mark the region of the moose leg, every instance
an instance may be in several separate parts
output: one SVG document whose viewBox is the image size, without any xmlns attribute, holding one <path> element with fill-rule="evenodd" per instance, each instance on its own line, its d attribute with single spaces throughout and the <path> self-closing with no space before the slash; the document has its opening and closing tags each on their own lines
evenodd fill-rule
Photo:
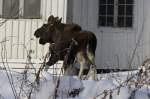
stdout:
<svg viewBox="0 0 150 99">
<path fill-rule="evenodd" d="M 93 80 L 97 80 L 97 78 L 96 73 L 97 75 L 96 66 L 95 65 L 91 65 L 90 68 L 89 72 L 88 73 L 88 78 L 91 74 Z"/>
<path fill-rule="evenodd" d="M 86 61 L 85 60 L 84 56 L 82 52 L 78 52 L 76 58 L 80 65 L 80 68 L 79 72 L 78 77 L 80 80 L 82 75 L 83 75 L 83 71 L 85 67 L 84 66 Z"/>
<path fill-rule="evenodd" d="M 59 58 L 56 52 L 55 51 L 55 44 L 50 44 L 49 48 L 49 52 L 50 56 L 49 54 L 49 59 L 46 63 L 45 67 L 45 71 L 47 71 L 49 67 L 55 64 L 59 59 Z"/>
<path fill-rule="evenodd" d="M 71 57 L 65 57 L 63 65 L 64 73 L 64 75 L 78 75 L 78 71 L 77 67 L 73 66 L 75 65 L 74 60 L 74 56 L 68 55 Z"/>
<path fill-rule="evenodd" d="M 69 65 L 71 66 L 67 66 L 66 70 L 64 71 L 64 75 L 70 75 L 68 76 L 78 75 L 78 69 L 77 68 L 72 65 L 74 64 Z"/>
<path fill-rule="evenodd" d="M 91 64 L 90 65 L 90 69 L 88 75 L 88 76 L 92 75 L 92 79 L 95 80 L 97 80 L 96 74 L 97 74 L 95 62 L 95 55 L 92 53 L 88 51 L 87 54 L 88 57 Z"/>
</svg>

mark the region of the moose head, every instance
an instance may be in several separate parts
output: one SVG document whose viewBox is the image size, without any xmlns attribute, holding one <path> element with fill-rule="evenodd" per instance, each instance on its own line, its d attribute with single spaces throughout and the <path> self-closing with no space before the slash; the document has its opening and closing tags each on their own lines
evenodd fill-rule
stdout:
<svg viewBox="0 0 150 99">
<path fill-rule="evenodd" d="M 61 18 L 59 19 L 58 17 L 54 17 L 52 14 L 48 19 L 48 23 L 44 24 L 39 28 L 35 31 L 34 36 L 37 38 L 39 38 L 39 43 L 44 45 L 46 43 L 53 43 L 54 42 L 52 38 L 55 32 L 56 28 L 61 22 L 62 19 Z"/>
</svg>

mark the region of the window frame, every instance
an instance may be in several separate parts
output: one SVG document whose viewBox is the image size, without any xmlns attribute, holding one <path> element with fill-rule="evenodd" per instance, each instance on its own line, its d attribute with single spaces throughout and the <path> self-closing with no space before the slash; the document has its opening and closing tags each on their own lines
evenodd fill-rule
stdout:
<svg viewBox="0 0 150 99">
<path fill-rule="evenodd" d="M 121 2 L 119 5 L 119 0 L 115 0 L 111 3 L 102 2 L 102 4 L 100 4 L 101 0 L 98 0 L 98 7 L 99 5 L 98 14 L 99 12 L 98 17 L 98 26 L 105 27 L 112 27 L 127 28 L 132 28 L 133 26 L 134 14 L 133 16 L 134 10 L 134 1 L 136 0 L 133 0 L 133 3 L 131 4 L 125 3 L 121 4 Z M 109 10 L 106 9 L 111 5 L 113 5 L 113 14 L 111 15 L 109 15 L 107 11 Z M 127 5 L 128 7 L 131 6 L 132 8 L 132 14 L 130 15 L 124 14 L 127 13 L 126 10 Z M 107 10 L 105 15 L 105 12 L 104 15 L 101 13 L 100 14 L 101 10 L 100 12 L 100 7 L 103 7 L 101 6 L 106 6 L 107 8 L 104 8 Z M 124 12 L 125 11 L 123 15 L 119 15 L 119 6 L 124 6 L 123 10 L 124 8 Z M 113 18 L 111 22 L 113 23 L 110 25 L 109 26 L 107 19 L 108 21 L 109 16 L 111 16 Z M 120 24 L 119 26 L 119 18 L 118 20 L 119 16 L 121 18 L 122 16 L 123 20 L 123 24 Z M 100 23 L 99 20 L 100 22 L 100 17 L 104 17 L 105 21 L 101 21 L 103 22 L 105 23 Z M 132 20 L 132 21 L 131 25 L 129 22 L 128 24 L 126 23 L 129 18 L 133 19 Z"/>
<path fill-rule="evenodd" d="M 112 27 L 103 27 L 98 25 L 99 8 L 99 3 L 98 5 L 99 0 L 94 0 L 92 3 L 93 7 L 91 8 L 92 12 L 90 12 L 90 16 L 91 14 L 92 16 L 91 18 L 94 20 L 91 20 L 92 25 L 93 23 L 92 28 L 95 30 L 92 30 L 98 33 L 108 33 L 106 34 L 113 33 L 120 33 L 118 34 L 123 33 L 134 33 L 139 31 L 140 28 L 141 30 L 141 24 L 139 23 L 143 23 L 144 17 L 143 12 L 144 14 L 143 10 L 144 12 L 144 6 L 143 2 L 145 1 L 141 0 L 134 0 L 134 4 L 133 15 L 134 19 L 133 17 L 133 24 L 132 28 L 128 28 Z"/>
</svg>

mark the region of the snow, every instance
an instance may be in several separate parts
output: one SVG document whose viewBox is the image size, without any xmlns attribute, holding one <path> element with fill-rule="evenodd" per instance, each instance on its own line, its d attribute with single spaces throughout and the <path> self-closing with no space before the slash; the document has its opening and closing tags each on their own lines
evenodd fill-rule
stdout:
<svg viewBox="0 0 150 99">
<path fill-rule="evenodd" d="M 150 84 L 149 86 L 150 79 L 150 75 L 146 76 L 142 76 L 141 80 L 138 81 L 138 77 L 136 74 L 138 71 L 117 72 L 117 73 L 98 74 L 98 80 L 96 81 L 90 79 L 85 79 L 81 80 L 79 79 L 75 76 L 65 76 L 60 74 L 60 70 L 56 71 L 55 69 L 52 70 L 55 70 L 55 74 L 54 76 L 54 71 L 41 71 L 40 75 L 39 84 L 36 83 L 36 78 L 34 69 L 27 69 L 27 70 L 22 68 L 20 72 L 18 72 L 19 68 L 16 72 L 14 69 L 10 69 L 8 65 L 6 65 L 6 71 L 4 68 L 1 68 L 0 73 L 0 79 L 1 77 L 0 84 L 0 99 L 113 99 L 132 99 L 134 96 L 134 99 L 149 99 L 150 97 Z M 129 78 L 133 78 L 126 83 L 125 83 Z M 139 82 L 139 86 L 135 86 L 137 82 Z M 14 65 L 18 67 L 21 65 L 17 65 L 14 63 L 13 67 Z M 56 65 L 54 68 L 61 67 L 57 65 Z M 3 67 L 4 64 L 1 64 L 1 67 Z M 38 70 L 40 66 L 39 65 L 36 71 Z M 37 65 L 35 63 L 34 67 Z"/>
<path fill-rule="evenodd" d="M 104 74 L 99 74 L 98 76 L 99 80 L 95 81 L 91 80 L 92 79 L 80 80 L 74 76 L 55 76 L 48 72 L 44 71 L 41 72 L 40 77 L 40 82 L 39 84 L 35 84 L 35 75 L 30 72 L 32 71 L 28 71 L 27 76 L 27 78 L 25 78 L 25 74 L 16 72 L 12 72 L 4 70 L 0 70 L 0 79 L 1 77 L 0 84 L 0 99 L 16 99 L 14 95 L 14 92 L 16 96 L 17 94 L 18 99 L 29 99 L 29 95 L 31 92 L 31 96 L 30 99 L 53 99 L 55 95 L 56 91 L 57 93 L 57 98 L 55 99 L 110 99 L 111 95 L 112 95 L 112 99 L 129 99 L 130 96 L 131 98 L 131 93 L 136 89 L 132 81 L 136 79 L 136 77 L 130 82 L 131 86 L 129 88 L 129 85 L 118 87 L 121 83 L 125 81 L 129 75 L 129 73 L 127 72 L 112 73 Z M 135 94 L 134 99 L 149 99 L 150 97 L 150 85 L 144 85 L 136 91 L 135 90 Z M 9 81 L 13 82 L 12 84 L 15 91 L 12 91 L 12 88 Z M 131 76 L 133 75 L 138 71 L 133 71 Z M 105 93 L 107 90 L 107 96 Z M 9 78 L 8 80 L 8 76 L 9 74 Z"/>
</svg>

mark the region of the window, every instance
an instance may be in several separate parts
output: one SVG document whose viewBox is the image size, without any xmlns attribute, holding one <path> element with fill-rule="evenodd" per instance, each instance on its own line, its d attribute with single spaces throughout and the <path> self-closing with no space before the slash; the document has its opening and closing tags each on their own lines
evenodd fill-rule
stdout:
<svg viewBox="0 0 150 99">
<path fill-rule="evenodd" d="M 2 17 L 7 18 L 18 18 L 19 16 L 18 11 L 19 13 L 19 0 L 3 0 L 3 5 L 1 6 L 3 6 L 2 10 L 3 8 L 2 13 Z"/>
<path fill-rule="evenodd" d="M 24 0 L 24 16 L 23 14 L 24 18 L 40 18 L 40 0 Z"/>
<path fill-rule="evenodd" d="M 2 8 L 2 12 L 0 14 L 1 17 L 4 18 L 9 18 L 13 19 L 20 18 L 40 18 L 40 10 L 41 0 L 1 0 L 2 4 L 2 6 L 0 6 L 0 11 Z"/>
<path fill-rule="evenodd" d="M 132 27 L 133 23 L 133 2 L 134 4 L 133 0 L 99 0 L 99 18 L 98 25 L 101 26 L 116 27 Z"/>
</svg>

